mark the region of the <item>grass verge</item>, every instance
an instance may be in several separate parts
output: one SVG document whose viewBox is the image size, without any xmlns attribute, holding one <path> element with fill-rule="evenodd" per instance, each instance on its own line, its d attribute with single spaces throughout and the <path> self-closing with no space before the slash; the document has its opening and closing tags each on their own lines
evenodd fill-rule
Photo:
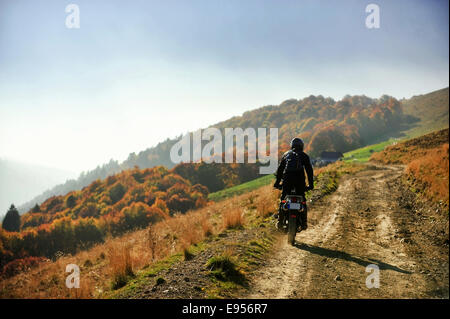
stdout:
<svg viewBox="0 0 450 319">
<path fill-rule="evenodd" d="M 208 199 L 214 201 L 219 201 L 238 195 L 257 189 L 263 186 L 268 185 L 274 182 L 274 175 L 269 174 L 245 183 L 232 187 L 212 193 L 208 195 Z"/>
<path fill-rule="evenodd" d="M 370 158 L 373 153 L 382 151 L 388 146 L 393 145 L 399 142 L 399 139 L 390 138 L 392 139 L 378 143 L 366 146 L 343 154 L 344 155 L 343 162 L 352 162 L 363 163 L 368 162 Z"/>
</svg>

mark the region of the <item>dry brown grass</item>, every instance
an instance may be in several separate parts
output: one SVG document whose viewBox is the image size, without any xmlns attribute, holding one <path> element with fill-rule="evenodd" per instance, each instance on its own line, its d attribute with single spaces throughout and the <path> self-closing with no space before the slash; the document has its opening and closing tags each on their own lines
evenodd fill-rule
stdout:
<svg viewBox="0 0 450 319">
<path fill-rule="evenodd" d="M 81 283 L 79 289 L 70 289 L 68 294 L 68 298 L 73 299 L 88 299 L 92 298 L 91 286 L 93 285 L 93 281 L 87 277 L 86 281 L 85 279 L 82 285 Z"/>
<path fill-rule="evenodd" d="M 133 261 L 131 255 L 131 248 L 129 244 L 121 244 L 110 247 L 108 253 L 109 257 L 109 270 L 110 276 L 112 283 L 112 288 L 115 289 L 119 288 L 123 286 L 127 283 L 129 277 L 134 276 L 133 265 Z"/>
<path fill-rule="evenodd" d="M 408 165 L 406 171 L 409 174 L 412 181 L 416 188 L 420 188 L 424 195 L 429 199 L 436 202 L 442 200 L 448 207 L 449 201 L 449 144 L 445 144 L 440 147 L 430 150 L 423 156 L 411 161 Z"/>
<path fill-rule="evenodd" d="M 256 208 L 257 212 L 260 217 L 265 218 L 271 215 L 279 209 L 275 205 L 278 201 L 280 196 L 280 192 L 279 191 L 275 191 L 271 188 L 267 187 L 261 189 L 259 196 L 256 202 Z"/>
<path fill-rule="evenodd" d="M 244 224 L 243 208 L 237 207 L 236 208 L 225 212 L 223 215 L 223 224 L 225 229 L 233 229 L 242 227 Z"/>
<path fill-rule="evenodd" d="M 420 157 L 424 156 L 445 144 L 448 144 L 449 138 L 449 129 L 443 130 L 424 135 L 407 141 L 386 147 L 383 151 L 372 154 L 370 161 L 380 162 L 386 164 L 408 164 L 412 161 Z"/>
<path fill-rule="evenodd" d="M 448 206 L 449 202 L 449 197 L 448 193 L 449 189 L 449 145 L 448 141 L 449 133 L 449 129 L 438 131 L 401 143 L 388 147 L 383 151 L 372 155 L 370 160 L 387 164 L 402 164 L 406 165 L 406 173 L 413 186 L 419 191 L 428 199 L 434 202 L 441 201 Z"/>
<path fill-rule="evenodd" d="M 210 237 L 213 233 L 213 228 L 210 221 L 205 217 L 204 216 L 201 222 L 201 225 L 204 237 Z"/>
<path fill-rule="evenodd" d="M 85 251 L 80 252 L 74 255 L 65 255 L 54 261 L 47 261 L 28 271 L 7 279 L 0 282 L 0 298 L 91 298 L 100 297 L 114 285 L 114 277 L 124 274 L 138 273 L 141 269 L 173 254 L 188 251 L 190 245 L 197 243 L 210 236 L 220 232 L 232 225 L 236 226 L 245 224 L 245 219 L 243 215 L 242 203 L 246 201 L 247 193 L 233 198 L 216 203 L 212 203 L 205 207 L 194 211 L 190 211 L 183 215 L 177 215 L 145 229 L 132 232 L 116 238 L 108 238 L 103 244 L 99 244 Z M 66 277 L 70 274 L 65 272 L 66 264 L 75 264 L 80 266 L 81 275 L 80 288 L 68 289 L 65 285 Z M 267 189 L 264 194 L 270 194 L 270 187 L 264 187 L 260 190 Z M 258 196 L 256 203 L 261 200 L 265 196 Z"/>
<path fill-rule="evenodd" d="M 152 262 L 155 260 L 157 251 L 156 252 L 157 249 L 159 238 L 157 233 L 153 225 L 150 225 L 147 229 L 148 244 L 150 255 L 150 261 Z"/>
</svg>

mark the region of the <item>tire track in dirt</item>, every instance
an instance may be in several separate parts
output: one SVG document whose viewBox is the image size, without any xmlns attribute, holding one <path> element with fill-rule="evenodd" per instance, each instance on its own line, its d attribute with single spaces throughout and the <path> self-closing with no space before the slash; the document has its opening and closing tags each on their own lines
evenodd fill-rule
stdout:
<svg viewBox="0 0 450 319">
<path fill-rule="evenodd" d="M 261 279 L 257 280 L 252 292 L 247 298 L 289 298 L 293 293 L 297 293 L 298 284 L 299 280 L 307 284 L 310 282 L 311 273 L 306 270 L 311 266 L 307 256 L 307 252 L 299 250 L 296 246 L 292 246 L 287 243 L 286 236 L 282 236 L 281 241 L 278 243 L 277 252 L 273 258 L 269 260 L 268 265 L 254 276 Z M 331 207 L 327 205 L 328 201 L 314 205 L 314 210 L 320 208 L 321 213 L 327 211 L 331 212 L 322 216 L 312 216 L 314 213 L 309 206 L 309 230 L 308 243 L 313 244 L 322 243 L 336 231 L 337 216 L 341 213 L 342 205 L 338 205 Z M 342 193 L 346 189 L 340 186 L 337 191 L 328 200 L 337 203 L 341 202 Z M 300 238 L 300 234 L 297 233 L 296 244 Z M 305 284 L 302 288 L 306 288 Z"/>
<path fill-rule="evenodd" d="M 394 213 L 402 209 L 398 206 L 397 193 L 388 186 L 401 175 L 403 168 L 382 166 L 362 171 L 350 176 L 343 177 L 338 188 L 334 194 L 308 206 L 309 229 L 296 235 L 296 246 L 289 245 L 285 236 L 281 236 L 277 252 L 268 260 L 266 265 L 253 274 L 250 292 L 245 298 L 408 298 L 427 297 L 426 286 L 427 277 L 415 270 L 417 265 L 413 256 L 407 255 L 402 239 L 398 234 Z M 380 273 L 380 287 L 370 289 L 366 287 L 366 279 L 369 274 L 365 268 L 370 264 L 378 266 Z"/>
</svg>

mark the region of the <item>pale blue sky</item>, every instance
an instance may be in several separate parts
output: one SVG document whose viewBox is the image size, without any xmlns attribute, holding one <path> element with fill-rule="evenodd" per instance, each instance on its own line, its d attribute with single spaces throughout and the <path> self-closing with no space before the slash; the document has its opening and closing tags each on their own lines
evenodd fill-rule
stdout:
<svg viewBox="0 0 450 319">
<path fill-rule="evenodd" d="M 78 172 L 92 168 L 113 158 L 122 161 L 132 152 L 140 151 L 170 137 L 218 122 L 248 110 L 269 104 L 278 104 L 287 99 L 320 94 L 338 99 L 347 94 L 363 94 L 373 97 L 389 94 L 399 98 L 425 93 L 448 86 L 448 1 L 365 1 L 233 0 L 135 1 L 99 0 L 41 0 L 0 0 L 0 156 Z M 365 28 L 365 6 L 370 3 L 379 4 L 381 12 L 381 29 Z M 65 6 L 70 3 L 79 4 L 81 29 L 66 29 Z"/>
</svg>

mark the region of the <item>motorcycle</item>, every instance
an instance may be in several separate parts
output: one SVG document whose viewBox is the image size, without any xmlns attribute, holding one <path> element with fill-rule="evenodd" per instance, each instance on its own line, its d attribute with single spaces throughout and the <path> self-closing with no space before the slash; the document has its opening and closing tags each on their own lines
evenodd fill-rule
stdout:
<svg viewBox="0 0 450 319">
<path fill-rule="evenodd" d="M 281 218 L 279 219 L 278 228 L 288 234 L 288 243 L 294 246 L 295 242 L 295 237 L 297 232 L 301 232 L 304 228 L 302 215 L 307 213 L 307 209 L 306 200 L 304 196 L 300 195 L 296 195 L 295 190 L 290 194 L 286 195 L 285 199 L 281 201 L 281 208 L 279 213 L 282 214 Z"/>
</svg>

